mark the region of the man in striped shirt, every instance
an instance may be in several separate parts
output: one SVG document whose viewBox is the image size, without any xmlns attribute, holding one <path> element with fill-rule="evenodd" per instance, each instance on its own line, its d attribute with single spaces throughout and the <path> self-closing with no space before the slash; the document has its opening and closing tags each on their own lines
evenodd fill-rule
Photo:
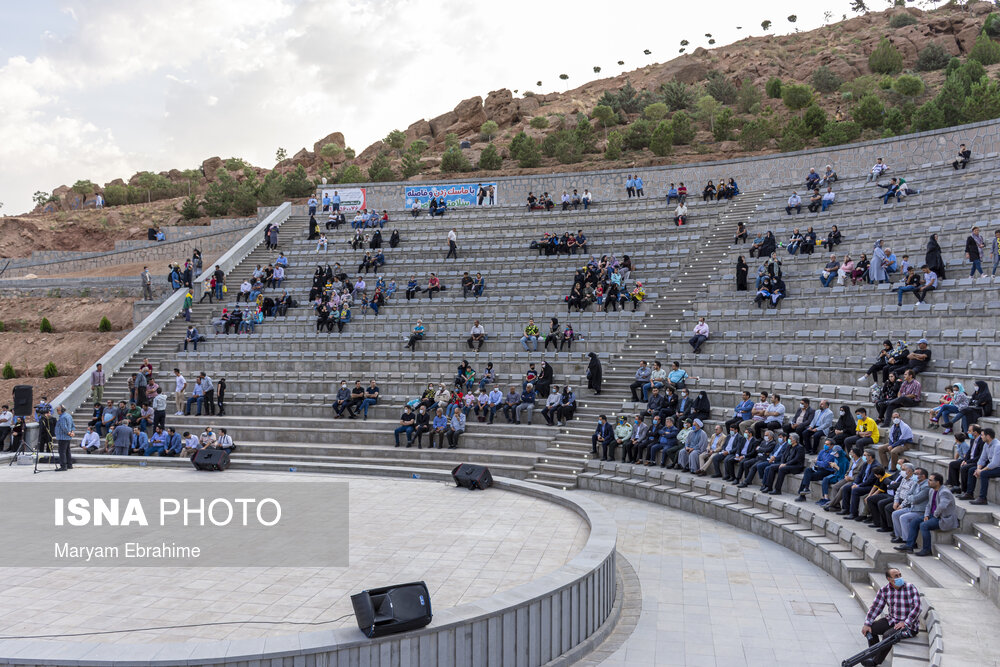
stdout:
<svg viewBox="0 0 1000 667">
<path fill-rule="evenodd" d="M 868 612 L 861 634 L 868 638 L 869 646 L 874 646 L 884 637 L 890 636 L 902 631 L 908 636 L 915 636 L 919 630 L 919 617 L 921 609 L 920 593 L 914 585 L 905 582 L 899 569 L 890 567 L 885 573 L 888 583 L 879 590 Z M 891 647 L 886 647 L 883 651 L 862 662 L 863 665 L 880 665 L 885 659 Z M 888 611 L 885 617 L 878 617 L 887 605 Z"/>
</svg>

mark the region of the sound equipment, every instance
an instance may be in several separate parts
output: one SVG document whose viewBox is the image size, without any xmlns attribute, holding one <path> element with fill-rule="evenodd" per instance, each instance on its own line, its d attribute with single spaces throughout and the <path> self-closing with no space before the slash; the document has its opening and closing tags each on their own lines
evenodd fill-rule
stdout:
<svg viewBox="0 0 1000 667">
<path fill-rule="evenodd" d="M 482 490 L 492 486 L 493 482 L 492 476 L 489 470 L 484 466 L 473 464 L 462 464 L 453 469 L 452 474 L 457 486 L 465 487 L 471 490 L 478 489 Z"/>
<path fill-rule="evenodd" d="M 865 660 L 879 655 L 882 651 L 887 650 L 899 642 L 912 636 L 908 628 L 904 630 L 893 632 L 885 636 L 875 645 L 871 646 L 849 658 L 841 662 L 842 667 L 853 667 L 860 664 Z M 867 636 L 871 638 L 871 633 Z"/>
<path fill-rule="evenodd" d="M 372 638 L 419 628 L 428 624 L 432 618 L 430 598 L 426 584 L 422 581 L 367 590 L 352 596 L 351 600 L 359 627 L 367 637 Z"/>
<path fill-rule="evenodd" d="M 33 415 L 33 385 L 16 385 L 13 389 L 13 414 L 17 417 L 27 417 Z"/>
<path fill-rule="evenodd" d="M 195 468 L 199 470 L 210 471 L 219 471 L 226 470 L 230 464 L 230 456 L 228 451 L 218 448 L 206 448 L 198 450 L 191 460 Z"/>
</svg>

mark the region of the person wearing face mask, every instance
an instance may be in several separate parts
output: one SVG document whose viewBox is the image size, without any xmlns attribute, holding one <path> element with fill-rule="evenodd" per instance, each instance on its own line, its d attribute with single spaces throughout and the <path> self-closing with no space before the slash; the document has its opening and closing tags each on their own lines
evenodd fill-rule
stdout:
<svg viewBox="0 0 1000 667">
<path fill-rule="evenodd" d="M 677 402 L 676 410 L 675 414 L 679 419 L 686 420 L 690 418 L 693 408 L 693 401 L 690 397 L 688 389 L 682 389 L 680 392 L 680 396 Z"/>
<path fill-rule="evenodd" d="M 846 438 L 844 443 L 846 447 L 851 448 L 858 446 L 864 448 L 878 443 L 880 435 L 877 423 L 867 416 L 867 411 L 863 408 L 858 408 L 855 413 L 856 417 L 855 431 L 855 435 Z"/>
<path fill-rule="evenodd" d="M 746 475 L 741 483 L 736 486 L 740 488 L 745 488 L 752 484 L 757 474 L 762 475 L 767 466 L 775 463 L 776 457 L 780 457 L 785 448 L 785 437 L 783 433 L 779 433 L 776 439 L 773 431 L 764 431 L 763 439 L 758 447 L 756 456 L 754 460 L 745 462 Z"/>
<path fill-rule="evenodd" d="M 849 405 L 845 405 L 840 408 L 838 417 L 832 428 L 832 432 L 831 437 L 835 444 L 843 446 L 846 452 L 850 450 L 845 444 L 846 438 L 855 435 L 856 427 L 856 422 L 852 411 Z"/>
<path fill-rule="evenodd" d="M 851 450 L 852 463 L 844 479 L 830 488 L 830 502 L 823 507 L 824 511 L 843 513 L 842 503 L 846 507 L 850 500 L 852 489 L 859 483 L 866 478 L 870 468 L 874 465 L 874 455 L 870 452 L 864 452 L 859 446 Z"/>
<path fill-rule="evenodd" d="M 422 449 L 422 436 L 431 430 L 431 423 L 430 412 L 421 404 L 415 418 L 415 422 L 414 435 L 417 443 L 418 449 Z M 431 438 L 431 447 L 433 444 L 433 435 Z M 408 442 L 407 447 L 411 447 L 411 442 Z"/>
<path fill-rule="evenodd" d="M 748 428 L 741 432 L 742 440 L 742 445 L 737 448 L 734 453 L 726 457 L 723 462 L 723 480 L 734 484 L 739 483 L 740 479 L 745 473 L 749 461 L 755 460 L 760 441 L 753 437 L 752 430 Z"/>
<path fill-rule="evenodd" d="M 861 501 L 866 498 L 877 489 L 884 489 L 885 480 L 888 475 L 884 468 L 874 461 L 874 455 L 871 451 L 866 453 L 869 464 L 864 477 L 850 487 L 849 497 L 846 491 L 842 491 L 842 504 L 847 501 L 847 506 L 839 514 L 850 520 L 859 521 L 864 520 L 861 514 Z"/>
<path fill-rule="evenodd" d="M 335 420 L 343 417 L 343 413 L 346 408 L 351 418 L 356 417 L 351 404 L 351 393 L 347 386 L 346 381 L 342 381 L 339 389 L 337 393 L 333 408 L 336 412 Z"/>
<path fill-rule="evenodd" d="M 820 401 L 819 410 L 815 411 L 812 418 L 807 426 L 800 435 L 803 437 L 803 445 L 809 454 L 814 454 L 818 452 L 827 435 L 833 423 L 833 412 L 830 410 L 828 401 L 824 399 Z"/>
<path fill-rule="evenodd" d="M 879 590 L 867 614 L 861 634 L 868 639 L 869 646 L 875 646 L 883 638 L 899 634 L 903 637 L 911 637 L 916 635 L 919 629 L 919 620 L 921 609 L 920 593 L 914 585 L 905 582 L 899 569 L 891 566 L 884 572 L 888 583 Z M 868 665 L 879 665 L 883 663 L 892 647 L 888 644 L 866 660 Z M 879 617 L 887 607 L 887 614 L 883 617 Z"/>
<path fill-rule="evenodd" d="M 897 510 L 913 491 L 917 484 L 918 480 L 915 473 L 916 467 L 911 463 L 905 462 L 900 465 L 900 472 L 888 487 L 889 495 L 885 498 L 879 500 L 875 503 L 869 502 L 869 516 L 877 527 L 878 532 L 888 533 L 893 532 L 892 513 Z"/>
<path fill-rule="evenodd" d="M 641 452 L 649 431 L 649 425 L 645 423 L 644 415 L 640 414 L 635 416 L 632 426 L 632 434 L 630 440 L 625 443 L 625 452 L 623 457 L 625 461 L 633 463 L 638 463 Z"/>
<path fill-rule="evenodd" d="M 898 460 L 902 454 L 913 445 L 913 433 L 911 427 L 904 422 L 898 412 L 894 412 L 889 430 L 888 442 L 878 445 L 877 450 L 879 461 L 887 469 L 892 471 L 896 470 Z"/>
<path fill-rule="evenodd" d="M 782 429 L 785 412 L 785 407 L 781 402 L 781 396 L 775 393 L 770 396 L 770 402 L 765 412 L 763 421 L 754 424 L 754 433 L 759 438 L 764 429 L 777 431 Z"/>
<path fill-rule="evenodd" d="M 964 494 L 967 487 L 967 477 L 975 467 L 982 452 L 983 440 L 981 434 L 982 428 L 978 425 L 971 425 L 967 434 L 963 433 L 954 433 L 956 455 L 954 460 L 949 463 L 948 483 L 953 493 Z"/>
<path fill-rule="evenodd" d="M 834 452 L 834 445 L 832 439 L 826 439 L 820 451 L 814 464 L 804 471 L 802 481 L 798 490 L 798 495 L 796 499 L 799 503 L 807 500 L 806 494 L 808 491 L 812 482 L 824 480 L 828 477 L 835 474 L 837 466 L 837 458 Z M 838 447 L 842 453 L 843 450 Z"/>
<path fill-rule="evenodd" d="M 678 454 L 678 466 L 683 469 L 693 473 L 697 471 L 699 466 L 700 455 L 705 451 L 708 445 L 708 438 L 703 429 L 703 423 L 701 419 L 695 418 L 691 423 L 691 429 L 684 442 L 684 447 Z"/>
<path fill-rule="evenodd" d="M 800 439 L 804 438 L 805 431 L 810 425 L 815 414 L 815 410 L 811 406 L 811 401 L 807 398 L 802 398 L 798 408 L 789 423 L 782 426 L 782 430 L 787 434 L 795 433 L 798 434 Z"/>
<path fill-rule="evenodd" d="M 793 433 L 788 435 L 788 445 L 784 450 L 782 456 L 766 468 L 763 477 L 763 492 L 773 495 L 781 495 L 784 478 L 788 475 L 801 473 L 805 467 L 805 451 L 797 434 Z"/>
<path fill-rule="evenodd" d="M 931 546 L 932 542 L 931 531 L 941 530 L 945 531 L 956 530 L 959 526 L 959 522 L 954 495 L 944 484 L 944 476 L 936 472 L 931 474 L 928 480 L 930 491 L 928 505 L 922 520 L 919 524 L 919 532 L 921 539 L 922 549 L 913 555 L 923 557 L 932 555 Z M 913 547 L 912 537 L 908 545 Z"/>
<path fill-rule="evenodd" d="M 738 424 L 733 424 L 728 427 L 728 434 L 725 439 L 720 451 L 712 456 L 710 462 L 713 478 L 724 478 L 723 467 L 727 459 L 731 456 L 735 456 L 743 448 L 745 441 L 738 429 Z"/>
<path fill-rule="evenodd" d="M 867 514 L 863 521 L 879 529 L 883 526 L 881 513 L 878 511 L 880 503 L 884 501 L 891 501 L 894 492 L 898 485 L 897 483 L 903 476 L 900 469 L 886 469 L 882 466 L 885 472 L 876 479 L 871 489 L 860 506 Z"/>
<path fill-rule="evenodd" d="M 910 548 L 903 543 L 909 542 L 909 528 L 914 525 L 918 525 L 925 512 L 929 497 L 930 488 L 928 482 L 928 474 L 926 469 L 918 467 L 914 471 L 913 478 L 915 482 L 912 487 L 898 503 L 899 507 L 891 512 L 890 519 L 893 531 L 891 542 L 903 545 L 894 548 L 900 552 Z"/>
<path fill-rule="evenodd" d="M 558 387 L 553 385 L 550 389 L 550 392 L 546 399 L 545 407 L 542 410 L 542 414 L 548 426 L 555 426 L 555 420 L 561 400 L 561 395 Z"/>
<path fill-rule="evenodd" d="M 722 452 L 728 438 L 725 433 L 722 425 L 716 425 L 712 436 L 705 451 L 700 454 L 699 459 L 699 466 L 695 474 L 699 476 L 707 475 L 711 467 L 712 459 Z"/>
</svg>

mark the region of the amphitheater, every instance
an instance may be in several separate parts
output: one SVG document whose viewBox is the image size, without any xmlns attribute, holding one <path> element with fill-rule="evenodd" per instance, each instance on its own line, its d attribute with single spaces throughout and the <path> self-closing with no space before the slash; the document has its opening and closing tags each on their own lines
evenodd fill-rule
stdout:
<svg viewBox="0 0 1000 667">
<path fill-rule="evenodd" d="M 869 409 L 868 384 L 858 382 L 884 339 L 929 340 L 934 362 L 921 376 L 924 404 L 902 410 L 917 439 L 908 460 L 946 474 L 954 441 L 928 427 L 927 415 L 946 383 L 998 380 L 1000 282 L 988 274 L 972 280 L 962 253 L 967 232 L 977 223 L 989 239 L 1000 222 L 1000 122 L 992 121 L 854 145 L 724 162 L 641 168 L 647 198 L 625 199 L 623 170 L 499 178 L 497 206 L 449 210 L 445 218 L 411 217 L 403 208 L 405 183 L 366 183 L 368 203 L 391 216 L 383 234 L 398 229 L 402 243 L 385 251 L 384 275 L 402 288 L 413 273 L 424 283 L 433 270 L 449 288 L 433 300 L 393 298 L 377 316 L 356 310 L 342 333 L 317 333 L 307 298 L 315 265 L 340 262 L 351 275 L 363 252 L 349 249 L 350 227 L 332 233 L 327 254 L 307 240 L 307 210 L 289 203 L 268 210 L 219 260 L 230 288 L 225 302 L 195 304 L 192 320 L 209 338 L 197 351 L 183 352 L 182 291 L 171 295 L 101 360 L 110 375 L 106 397 L 127 397 L 126 379 L 147 356 L 164 380 L 176 366 L 189 378 L 203 370 L 228 383 L 226 416 L 167 416 L 167 426 L 199 433 L 206 424 L 225 428 L 238 444 L 228 475 L 238 480 L 327 476 L 349 480 L 360 493 L 381 478 L 388 512 L 423 506 L 407 523 L 351 527 L 358 555 L 376 551 L 373 536 L 408 535 L 420 544 L 351 574 L 235 572 L 219 577 L 217 595 L 248 606 L 211 607 L 213 600 L 172 590 L 179 577 L 160 577 L 148 585 L 177 606 L 138 605 L 119 595 L 121 582 L 143 586 L 144 574 L 122 570 L 113 589 L 91 576 L 77 597 L 59 591 L 58 579 L 32 580 L 30 567 L 16 569 L 17 585 L 4 592 L 0 656 L 11 665 L 719 665 L 832 665 L 864 647 L 859 630 L 886 566 L 897 565 L 922 593 L 921 633 L 894 648 L 891 665 L 1000 665 L 1000 522 L 998 486 L 992 484 L 987 507 L 959 501 L 960 529 L 935 535 L 932 559 L 899 554 L 883 533 L 794 499 L 795 475 L 779 497 L 674 470 L 593 459 L 589 445 L 598 415 L 634 414 L 628 388 L 640 360 L 679 361 L 712 400 L 712 425 L 730 418 L 742 390 L 779 392 L 791 416 L 801 397 Z M 579 407 L 568 425 L 480 423 L 472 417 L 459 449 L 394 448 L 391 440 L 401 407 L 431 382 L 449 383 L 464 358 L 478 370 L 493 361 L 500 387 L 520 383 L 529 362 L 550 362 L 556 385 L 575 387 Z M 889 285 L 820 286 L 826 252 L 782 257 L 788 296 L 777 309 L 757 309 L 751 292 L 735 292 L 735 261 L 749 246 L 731 244 L 738 221 L 754 234 L 771 229 L 779 240 L 812 225 L 821 238 L 836 223 L 845 239 L 837 254 L 871 252 L 877 238 L 919 267 L 929 235 L 938 233 L 949 275 L 923 305 L 910 298 L 900 308 Z M 298 579 L 281 590 L 284 620 L 313 620 L 345 611 L 343 594 L 399 579 L 425 578 L 438 604 L 429 627 L 369 641 L 347 620 L 303 633 L 289 625 L 236 625 L 221 631 L 142 633 L 71 638 L 94 628 L 78 617 L 96 614 L 120 629 L 158 625 L 187 603 L 195 619 L 276 618 L 261 601 L 269 589 L 237 584 Z M 590 255 L 630 255 L 649 297 L 636 311 L 566 313 L 565 296 L 584 257 L 541 257 L 527 246 L 544 233 L 579 229 L 588 234 Z M 285 287 L 302 305 L 246 334 L 212 335 L 211 320 L 231 306 L 242 278 L 277 256 L 261 242 L 266 224 L 280 225 L 279 249 L 290 261 Z M 77 480 L 201 480 L 185 459 L 77 455 Z M 830 164 L 839 172 L 836 205 L 825 213 L 786 216 L 785 201 L 809 170 Z M 331 404 L 339 382 L 375 378 L 383 392 L 366 420 L 335 420 Z M 554 315 L 582 335 L 569 352 L 523 352 L 519 336 L 529 316 L 544 327 Z M 589 187 L 596 203 L 590 210 L 530 212 L 522 205 L 528 191 L 558 193 Z M 921 193 L 884 206 L 866 177 L 878 156 Z M 465 461 L 488 466 L 498 483 L 482 495 L 447 487 L 452 467 Z M 671 181 L 691 187 L 689 225 L 675 228 L 664 198 Z M 90 418 L 89 375 L 55 399 L 72 410 L 78 428 Z M 707 179 L 735 178 L 743 192 L 730 202 L 702 202 L 695 193 Z M 585 388 L 589 352 L 602 360 L 605 384 L 600 396 Z M 698 316 L 705 316 L 713 333 L 699 356 L 686 344 Z M 458 283 L 465 270 L 487 278 L 483 297 L 463 299 Z M 329 598 L 310 615 L 297 614 L 302 583 Z M 490 337 L 475 355 L 464 344 L 474 319 L 481 319 Z M 975 156 L 966 170 L 953 171 L 949 163 L 959 142 L 969 144 Z M 430 330 L 412 353 L 403 341 L 419 317 Z M 449 229 L 458 229 L 458 260 L 444 260 Z M 462 542 L 490 537 L 487 558 Z M 58 600 L 65 615 L 53 615 L 43 601 Z M 467 529 L 453 533 L 451 516 Z"/>
</svg>

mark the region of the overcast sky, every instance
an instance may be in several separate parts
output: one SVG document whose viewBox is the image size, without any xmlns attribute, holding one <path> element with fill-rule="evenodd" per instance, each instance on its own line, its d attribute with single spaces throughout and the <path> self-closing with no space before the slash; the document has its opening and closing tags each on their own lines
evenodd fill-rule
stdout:
<svg viewBox="0 0 1000 667">
<path fill-rule="evenodd" d="M 559 74 L 568 73 L 571 88 L 594 78 L 593 66 L 600 65 L 605 76 L 676 56 L 682 39 L 705 47 L 711 32 L 719 45 L 762 33 L 761 20 L 773 20 L 772 32 L 804 31 L 822 25 L 829 10 L 834 21 L 850 10 L 848 0 L 820 4 L 786 0 L 758 4 L 732 0 L 718 0 L 710 5 L 679 3 L 509 0 L 498 4 L 454 0 L 242 0 L 238 2 L 175 0 L 169 2 L 32 0 L 0 3 L 0 201 L 7 216 L 31 209 L 31 194 L 84 178 L 100 183 L 140 171 L 198 167 L 206 156 L 239 157 L 270 168 L 279 145 L 291 155 L 333 131 L 343 131 L 348 144 L 359 151 L 391 130 L 446 112 L 463 99 L 501 88 L 542 91 L 564 90 Z M 785 17 L 798 14 L 794 26 Z"/>
</svg>

